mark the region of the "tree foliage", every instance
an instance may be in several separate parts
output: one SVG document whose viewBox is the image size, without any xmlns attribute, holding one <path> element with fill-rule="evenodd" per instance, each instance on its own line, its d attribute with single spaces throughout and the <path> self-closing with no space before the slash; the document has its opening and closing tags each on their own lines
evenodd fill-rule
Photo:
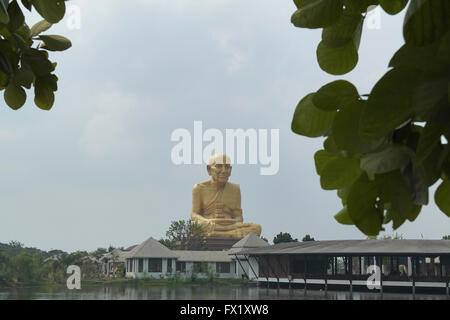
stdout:
<svg viewBox="0 0 450 320">
<path fill-rule="evenodd" d="M 302 242 L 315 241 L 315 239 L 308 234 L 306 235 L 304 235 L 306 236 L 302 238 Z"/>
<path fill-rule="evenodd" d="M 105 253 L 106 249 L 100 248 L 90 253 L 83 251 L 77 251 L 72 253 L 68 253 L 61 250 L 52 250 L 47 252 L 34 248 L 25 247 L 19 242 L 13 241 L 8 244 L 0 243 L 0 287 L 9 286 L 14 286 L 18 283 L 25 284 L 30 284 L 39 282 L 56 283 L 65 283 L 67 279 L 67 275 L 66 270 L 69 265 L 76 265 L 80 266 L 83 279 L 99 279 L 104 276 L 101 272 L 100 263 L 96 258 Z"/>
<path fill-rule="evenodd" d="M 161 239 L 160 242 L 170 248 L 176 249 L 185 250 L 195 247 L 196 248 L 202 247 L 203 243 L 202 235 L 203 231 L 202 227 L 196 222 L 189 219 L 189 220 L 172 221 L 168 231 L 167 230 L 166 235 L 167 239 Z"/>
<path fill-rule="evenodd" d="M 317 58 L 321 69 L 333 75 L 342 75 L 354 69 L 358 61 L 358 50 L 362 32 L 362 26 L 369 6 L 381 6 L 383 10 L 392 15 L 399 13 L 409 4 L 404 20 L 403 33 L 405 44 L 392 56 L 387 73 L 378 81 L 368 95 L 360 94 L 355 85 L 345 80 L 336 80 L 321 87 L 317 92 L 306 95 L 298 104 L 292 122 L 292 132 L 309 137 L 326 137 L 322 149 L 315 154 L 315 164 L 322 188 L 326 190 L 336 190 L 344 207 L 334 218 L 341 224 L 354 225 L 366 235 L 374 236 L 384 229 L 383 225 L 392 222 L 394 230 L 398 228 L 406 221 L 414 221 L 424 205 L 429 204 L 429 188 L 436 183 L 440 184 L 434 195 L 435 202 L 443 213 L 450 217 L 450 147 L 446 141 L 450 141 L 450 0 L 293 0 L 298 9 L 292 16 L 292 23 L 299 28 L 322 28 L 322 40 L 317 49 Z"/>
<path fill-rule="evenodd" d="M 65 16 L 65 0 L 21 0 L 21 4 L 16 0 L 0 0 L 0 91 L 4 91 L 4 99 L 8 106 L 15 110 L 19 109 L 25 104 L 27 97 L 26 89 L 34 88 L 34 102 L 40 109 L 47 110 L 52 108 L 55 98 L 54 93 L 57 89 L 58 78 L 54 73 L 57 64 L 49 60 L 48 51 L 63 51 L 71 47 L 71 41 L 64 37 L 50 34 L 42 35 L 41 33 L 46 31 L 54 24 L 59 22 Z M 29 11 L 34 8 L 44 19 L 30 28 L 25 21 L 25 17 L 21 5 Z M 37 46 L 33 48 L 34 42 L 38 42 Z"/>
<path fill-rule="evenodd" d="M 273 240 L 273 242 L 274 244 L 286 242 L 298 242 L 298 239 L 296 239 L 292 238 L 291 234 L 287 233 L 280 232 L 280 233 L 275 236 Z"/>
</svg>

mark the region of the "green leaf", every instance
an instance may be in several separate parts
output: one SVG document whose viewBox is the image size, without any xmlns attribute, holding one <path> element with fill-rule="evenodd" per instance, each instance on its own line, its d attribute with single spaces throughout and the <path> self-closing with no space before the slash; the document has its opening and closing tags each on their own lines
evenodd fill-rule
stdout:
<svg viewBox="0 0 450 320">
<path fill-rule="evenodd" d="M 338 20 L 342 13 L 343 9 L 343 0 L 307 0 L 306 4 L 304 5 L 293 14 L 291 18 L 291 22 L 297 27 L 306 28 L 322 28 L 334 24 Z"/>
<path fill-rule="evenodd" d="M 365 155 L 361 160 L 361 168 L 369 174 L 381 174 L 405 167 L 411 160 L 411 156 L 412 150 L 402 145 L 391 145 L 382 151 Z"/>
<path fill-rule="evenodd" d="M 347 205 L 347 201 L 348 195 L 350 191 L 350 188 L 351 186 L 341 189 L 340 188 L 337 192 L 338 197 L 341 199 L 343 205 L 345 206 Z"/>
<path fill-rule="evenodd" d="M 406 43 L 415 46 L 422 46 L 430 44 L 439 39 L 449 30 L 450 16 L 450 7 L 448 4 L 448 0 L 412 0 L 405 15 L 403 32 Z"/>
<path fill-rule="evenodd" d="M 339 47 L 344 45 L 350 41 L 354 41 L 356 39 L 358 44 L 361 36 L 363 21 L 363 16 L 359 13 L 354 13 L 344 10 L 344 12 L 336 23 L 330 26 L 323 29 L 322 36 L 322 40 L 327 46 L 332 47 Z"/>
<path fill-rule="evenodd" d="M 322 41 L 319 45 L 317 49 L 317 58 L 321 69 L 328 73 L 335 75 L 341 75 L 349 72 L 354 69 L 358 62 L 358 52 L 354 42 L 352 41 L 347 42 L 346 44 L 340 47 L 329 47 Z"/>
<path fill-rule="evenodd" d="M 413 108 L 412 103 L 414 90 L 417 85 L 417 71 L 409 69 L 393 69 L 386 73 L 378 82 L 373 89 L 365 106 L 363 112 L 361 119 L 361 138 L 368 140 L 373 140 L 381 138 L 391 133 L 398 127 L 413 117 Z"/>
<path fill-rule="evenodd" d="M 27 88 L 28 89 L 30 89 L 32 84 L 34 80 L 34 76 L 33 72 L 23 67 L 22 68 L 18 70 L 14 77 L 14 80 L 16 84 Z"/>
<path fill-rule="evenodd" d="M 12 67 L 10 62 L 8 58 L 0 51 L 0 70 L 9 75 L 12 73 Z"/>
<path fill-rule="evenodd" d="M 358 179 L 362 172 L 359 164 L 359 160 L 354 158 L 347 158 L 339 157 L 328 162 L 324 167 L 321 173 L 321 187 L 325 190 L 332 190 L 341 189 L 351 185 Z"/>
<path fill-rule="evenodd" d="M 346 207 L 344 207 L 341 211 L 334 216 L 335 220 L 339 223 L 345 225 L 354 225 L 354 224 L 350 216 Z"/>
<path fill-rule="evenodd" d="M 323 142 L 323 146 L 326 151 L 330 153 L 340 153 L 341 151 L 337 146 L 332 135 L 329 135 L 325 141 Z"/>
<path fill-rule="evenodd" d="M 302 135 L 309 137 L 317 137 L 326 135 L 329 131 L 334 118 L 335 112 L 331 112 L 325 111 L 319 109 L 314 105 L 312 101 L 314 94 L 313 92 L 302 99 L 299 103 L 295 111 L 291 127 L 293 132 L 297 134 Z"/>
<path fill-rule="evenodd" d="M 450 31 L 449 31 L 440 39 L 439 46 L 437 53 L 437 59 L 438 59 L 445 62 L 445 63 L 450 64 Z"/>
<path fill-rule="evenodd" d="M 22 25 L 22 26 L 17 29 L 14 33 L 15 35 L 19 35 L 23 40 L 25 43 L 27 47 L 31 47 L 33 45 L 33 41 L 31 38 L 31 31 L 27 25 L 25 24 Z M 28 51 L 28 48 L 27 49 Z"/>
<path fill-rule="evenodd" d="M 421 47 L 414 47 L 414 46 L 405 44 L 396 52 L 389 63 L 389 67 L 402 68 L 406 68 L 417 69 L 421 71 L 436 71 L 438 72 L 445 68 L 445 61 L 439 59 L 437 54 L 438 50 L 438 43 L 433 43 L 433 44 Z"/>
<path fill-rule="evenodd" d="M 72 46 L 70 40 L 62 36 L 56 35 L 42 35 L 38 38 L 46 43 L 40 48 L 42 48 L 51 51 L 62 51 L 66 50 Z"/>
<path fill-rule="evenodd" d="M 394 15 L 402 11 L 405 7 L 408 1 L 409 0 L 379 0 L 379 2 L 384 11 L 391 15 Z"/>
<path fill-rule="evenodd" d="M 425 72 L 419 77 L 419 81 L 414 91 L 412 103 L 412 107 L 416 115 L 426 120 L 434 117 L 441 107 L 442 104 L 447 105 L 447 85 L 449 78 L 449 72 L 447 71 L 438 74 Z"/>
<path fill-rule="evenodd" d="M 8 29 L 9 27 L 10 31 L 15 31 L 25 23 L 25 18 L 16 0 L 15 0 L 9 4 L 8 9 L 8 14 L 10 18 L 9 24 L 8 25 Z"/>
<path fill-rule="evenodd" d="M 8 11 L 7 7 L 3 1 L 0 1 L 0 23 L 4 24 L 8 24 L 10 19 L 9 18 Z"/>
<path fill-rule="evenodd" d="M 51 23 L 56 23 L 60 21 L 64 17 L 66 8 L 64 0 L 31 0 L 32 4 L 41 16 L 46 20 Z"/>
<path fill-rule="evenodd" d="M 9 81 L 9 76 L 5 73 L 1 71 L 0 72 L 0 90 L 2 90 L 8 85 Z"/>
<path fill-rule="evenodd" d="M 412 211 L 408 213 L 407 219 L 411 222 L 415 221 L 415 220 L 421 212 L 422 206 L 416 206 L 418 205 L 414 206 Z"/>
<path fill-rule="evenodd" d="M 356 226 L 365 234 L 369 236 L 376 236 L 381 231 L 384 218 L 382 210 L 376 206 L 376 201 L 378 194 L 377 185 L 374 181 L 370 181 L 364 173 L 351 187 L 347 200 L 347 208 L 349 216 Z"/>
<path fill-rule="evenodd" d="M 408 218 L 410 213 L 414 211 L 416 207 L 412 200 L 412 195 L 408 185 L 401 175 L 399 170 L 396 170 L 378 177 L 378 179 L 382 181 L 379 185 L 380 198 L 385 204 L 389 204 L 388 214 L 393 221 L 393 228 L 396 229 L 402 225 Z"/>
<path fill-rule="evenodd" d="M 57 89 L 57 77 L 53 75 L 50 75 L 42 77 L 37 77 L 35 83 L 35 104 L 40 108 L 44 110 L 50 110 L 54 103 L 54 93 Z"/>
<path fill-rule="evenodd" d="M 346 8 L 352 11 L 352 12 L 363 13 L 367 12 L 368 7 L 374 5 L 379 5 L 378 0 L 344 0 L 344 4 Z"/>
<path fill-rule="evenodd" d="M 427 188 L 435 184 L 441 177 L 445 162 L 445 156 L 446 152 L 443 146 L 439 142 L 424 160 L 419 164 L 416 163 L 415 165 L 421 174 L 424 183 Z"/>
<path fill-rule="evenodd" d="M 42 20 L 34 25 L 31 29 L 31 34 L 32 36 L 36 36 L 43 32 L 49 30 L 47 29 L 51 28 L 52 24 L 45 20 Z"/>
<path fill-rule="evenodd" d="M 26 7 L 30 12 L 32 8 L 31 0 L 21 0 L 22 3 L 24 7 Z"/>
<path fill-rule="evenodd" d="M 427 122 L 420 136 L 416 152 L 416 156 L 415 163 L 416 165 L 420 165 L 433 151 L 441 142 L 441 137 L 447 126 L 445 123 Z"/>
<path fill-rule="evenodd" d="M 450 180 L 444 180 L 438 188 L 435 193 L 435 201 L 440 210 L 450 217 Z"/>
<path fill-rule="evenodd" d="M 318 175 L 321 175 L 323 170 L 328 163 L 333 160 L 339 158 L 339 156 L 335 154 L 327 152 L 328 151 L 322 150 L 317 151 L 314 156 L 315 162 L 316 171 Z"/>
<path fill-rule="evenodd" d="M 345 80 L 337 80 L 326 85 L 320 88 L 318 92 L 314 95 L 313 100 L 314 105 L 321 109 L 329 111 L 333 111 L 337 109 L 341 106 L 348 101 L 357 100 L 359 97 L 358 91 L 353 84 Z"/>
<path fill-rule="evenodd" d="M 32 48 L 23 54 L 23 59 L 26 63 L 30 65 L 33 71 L 36 76 L 45 76 L 49 74 L 54 71 L 54 67 L 52 63 L 48 59 L 48 55 L 46 51 L 36 49 Z"/>
<path fill-rule="evenodd" d="M 294 2 L 294 3 L 298 9 L 302 8 L 304 6 L 308 3 L 308 0 L 293 0 Z"/>
<path fill-rule="evenodd" d="M 359 131 L 360 121 L 363 108 L 366 102 L 362 100 L 356 100 L 349 102 L 337 112 L 332 127 L 333 137 L 336 144 L 340 149 L 348 152 L 357 154 L 361 153 L 365 153 L 373 151 L 383 143 L 383 140 L 366 141 L 361 139 Z"/>
<path fill-rule="evenodd" d="M 24 89 L 20 86 L 11 81 L 9 85 L 6 88 L 4 94 L 4 98 L 9 107 L 15 110 L 19 109 L 20 108 L 25 104 L 26 100 L 26 93 Z"/>
<path fill-rule="evenodd" d="M 428 187 L 426 183 L 426 178 L 423 171 L 422 167 L 417 168 L 413 168 L 411 163 L 404 168 L 401 173 L 408 185 L 412 192 L 413 199 L 413 203 L 419 205 L 427 205 L 429 201 Z"/>
</svg>

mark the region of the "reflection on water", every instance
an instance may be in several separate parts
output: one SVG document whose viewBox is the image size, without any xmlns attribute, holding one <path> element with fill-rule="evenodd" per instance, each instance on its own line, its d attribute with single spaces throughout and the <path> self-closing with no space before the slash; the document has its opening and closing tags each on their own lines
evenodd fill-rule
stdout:
<svg viewBox="0 0 450 320">
<path fill-rule="evenodd" d="M 0 288 L 0 300 L 10 299 L 17 300 L 32 300 L 30 299 L 45 300 L 206 300 L 274 300 L 278 299 L 283 300 L 321 300 L 325 299 L 334 300 L 378 300 L 382 299 L 387 300 L 413 300 L 412 294 L 391 293 L 384 293 L 382 298 L 379 293 L 355 292 L 350 296 L 349 292 L 329 291 L 327 295 L 322 291 L 308 291 L 306 295 L 303 290 L 296 290 L 282 289 L 278 290 L 254 287 L 211 287 L 207 286 L 197 287 L 144 287 L 120 286 L 92 286 L 90 287 L 84 287 L 80 290 L 70 290 L 59 287 L 45 287 L 6 289 Z M 448 298 L 444 295 L 434 295 L 416 294 L 415 300 L 441 300 Z"/>
</svg>

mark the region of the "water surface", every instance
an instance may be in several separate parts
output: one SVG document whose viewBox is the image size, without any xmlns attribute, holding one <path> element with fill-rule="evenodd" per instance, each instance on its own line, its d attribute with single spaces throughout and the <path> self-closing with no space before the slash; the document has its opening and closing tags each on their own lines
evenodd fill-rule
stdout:
<svg viewBox="0 0 450 320">
<path fill-rule="evenodd" d="M 352 296 L 348 292 L 336 291 L 329 291 L 327 295 L 322 291 L 309 290 L 306 294 L 300 289 L 295 290 L 283 289 L 268 289 L 261 287 L 238 287 L 216 286 L 202 286 L 198 287 L 192 286 L 163 287 L 159 286 L 138 287 L 132 286 L 115 286 L 105 285 L 103 286 L 86 286 L 79 290 L 69 290 L 63 287 L 40 287 L 5 289 L 0 288 L 0 300 L 105 300 L 224 300 L 322 300 L 326 299 L 331 300 L 347 300 L 351 299 L 356 300 L 411 300 L 415 298 L 410 294 L 404 293 L 384 293 L 382 297 L 379 293 L 361 292 L 354 292 Z M 415 300 L 444 300 L 448 298 L 444 295 L 423 294 L 416 294 Z"/>
</svg>

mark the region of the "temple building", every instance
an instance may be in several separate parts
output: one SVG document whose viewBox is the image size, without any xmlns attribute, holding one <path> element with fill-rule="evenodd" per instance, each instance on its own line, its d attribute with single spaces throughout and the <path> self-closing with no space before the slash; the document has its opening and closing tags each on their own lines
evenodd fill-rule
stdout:
<svg viewBox="0 0 450 320">
<path fill-rule="evenodd" d="M 241 260 L 233 254 L 246 249 L 256 248 L 269 244 L 256 235 L 251 233 L 231 247 L 231 249 L 218 251 L 219 250 L 171 250 L 153 238 L 150 238 L 123 255 L 126 271 L 126 277 L 133 278 L 168 278 L 177 276 L 183 278 L 194 276 L 200 278 L 204 278 L 212 276 L 218 278 L 247 278 L 250 272 L 252 267 L 257 269 L 256 261 L 249 263 L 247 259 L 241 256 Z"/>
</svg>

